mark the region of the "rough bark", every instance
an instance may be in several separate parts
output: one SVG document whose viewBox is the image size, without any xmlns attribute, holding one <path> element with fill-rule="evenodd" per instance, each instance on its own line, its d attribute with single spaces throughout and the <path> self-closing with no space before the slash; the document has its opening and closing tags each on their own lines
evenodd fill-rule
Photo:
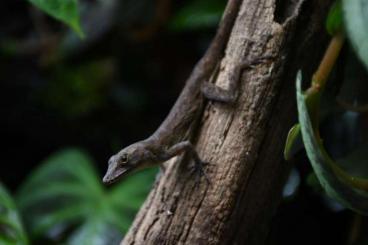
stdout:
<svg viewBox="0 0 368 245">
<path fill-rule="evenodd" d="M 260 245 L 265 241 L 271 219 L 280 199 L 282 187 L 290 168 L 282 159 L 283 144 L 288 130 L 295 120 L 295 101 L 294 82 L 297 69 L 304 68 L 307 74 L 314 68 L 323 48 L 326 37 L 323 33 L 325 16 L 331 1 L 309 0 L 244 0 L 239 10 L 237 18 L 231 33 L 216 82 L 219 86 L 226 87 L 229 75 L 236 65 L 247 59 L 269 55 L 276 58 L 243 72 L 240 80 L 239 97 L 235 106 L 213 103 L 208 103 L 199 128 L 196 133 L 196 144 L 200 157 L 211 164 L 205 169 L 212 183 L 208 185 L 203 179 L 198 187 L 188 169 L 188 159 L 181 156 L 170 161 L 165 172 L 157 181 L 145 203 L 136 217 L 135 221 L 122 244 L 250 244 Z"/>
</svg>

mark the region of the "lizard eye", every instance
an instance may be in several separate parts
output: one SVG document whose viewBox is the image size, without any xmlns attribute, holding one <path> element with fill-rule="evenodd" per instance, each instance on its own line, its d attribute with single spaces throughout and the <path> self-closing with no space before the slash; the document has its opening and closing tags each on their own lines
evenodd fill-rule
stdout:
<svg viewBox="0 0 368 245">
<path fill-rule="evenodd" d="M 128 160 L 128 155 L 129 154 L 126 153 L 122 154 L 122 155 L 120 159 L 121 163 L 127 163 L 129 159 Z"/>
</svg>

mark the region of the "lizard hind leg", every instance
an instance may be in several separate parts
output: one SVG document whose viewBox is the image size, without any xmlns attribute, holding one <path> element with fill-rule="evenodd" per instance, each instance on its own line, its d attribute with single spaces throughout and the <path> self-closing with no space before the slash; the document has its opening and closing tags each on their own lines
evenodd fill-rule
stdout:
<svg viewBox="0 0 368 245">
<path fill-rule="evenodd" d="M 201 87 L 201 91 L 205 98 L 215 101 L 220 102 L 229 103 L 233 103 L 236 101 L 238 92 L 239 82 L 242 72 L 246 69 L 252 68 L 256 65 L 260 64 L 265 61 L 272 58 L 272 56 L 265 56 L 252 60 L 246 60 L 237 65 L 229 74 L 229 82 L 228 89 L 224 89 L 220 87 L 215 84 L 208 82 L 204 82 Z"/>
<path fill-rule="evenodd" d="M 215 84 L 207 82 L 204 82 L 201 87 L 201 91 L 204 96 L 205 97 L 210 100 L 227 103 L 234 103 L 237 97 L 237 89 L 240 77 L 240 75 L 244 69 L 251 67 L 251 63 L 247 61 L 245 61 L 234 68 L 234 69 L 229 75 L 229 82 L 228 89 L 224 89 L 220 87 Z"/>
<path fill-rule="evenodd" d="M 207 82 L 206 82 L 202 84 L 201 91 L 205 98 L 206 98 L 213 101 L 228 103 L 234 103 L 236 99 L 236 91 L 224 89 L 214 84 Z"/>
</svg>

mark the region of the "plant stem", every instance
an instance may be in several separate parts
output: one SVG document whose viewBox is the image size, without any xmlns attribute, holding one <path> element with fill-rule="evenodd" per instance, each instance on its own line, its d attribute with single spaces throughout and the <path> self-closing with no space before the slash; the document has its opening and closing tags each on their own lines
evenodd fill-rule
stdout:
<svg viewBox="0 0 368 245">
<path fill-rule="evenodd" d="M 319 126 L 319 112 L 320 100 L 322 92 L 325 87 L 326 82 L 331 71 L 336 62 L 341 50 L 344 43 L 345 36 L 342 32 L 338 32 L 333 36 L 327 49 L 326 50 L 324 55 L 317 70 L 314 74 L 312 78 L 311 86 L 307 89 L 305 93 L 308 110 L 312 123 L 314 129 L 317 137 L 319 137 L 318 124 Z"/>
<path fill-rule="evenodd" d="M 317 70 L 313 76 L 312 81 L 311 88 L 307 90 L 316 90 L 312 92 L 320 92 L 324 89 L 327 79 L 330 74 L 333 67 L 336 62 L 336 61 L 344 43 L 345 37 L 345 36 L 342 32 L 338 32 L 333 36 L 321 62 Z"/>
</svg>

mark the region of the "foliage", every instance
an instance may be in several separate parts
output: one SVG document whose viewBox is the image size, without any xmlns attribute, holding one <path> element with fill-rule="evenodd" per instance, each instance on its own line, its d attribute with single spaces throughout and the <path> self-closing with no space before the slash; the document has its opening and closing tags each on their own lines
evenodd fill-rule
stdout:
<svg viewBox="0 0 368 245">
<path fill-rule="evenodd" d="M 80 25 L 80 19 L 78 11 L 78 0 L 28 0 L 33 4 L 51 16 L 63 22 L 68 25 L 82 38 L 84 34 Z"/>
<path fill-rule="evenodd" d="M 113 71 L 113 64 L 107 60 L 103 60 L 101 61 L 91 61 L 80 66 L 68 67 L 60 65 L 50 72 L 49 77 L 49 82 L 40 90 L 40 99 L 42 104 L 47 107 L 62 114 L 67 117 L 79 116 L 88 114 L 92 111 L 101 108 L 106 103 L 106 99 L 111 80 L 110 78 Z"/>
<path fill-rule="evenodd" d="M 28 244 L 27 237 L 25 233 L 19 216 L 16 207 L 12 198 L 2 185 L 0 183 L 0 244 L 7 245 L 24 245 Z"/>
<path fill-rule="evenodd" d="M 343 0 L 344 20 L 348 36 L 357 54 L 368 70 L 368 24 L 367 26 L 368 20 L 368 0 L 353 0 L 355 1 L 347 0 Z"/>
<path fill-rule="evenodd" d="M 328 32 L 330 35 L 334 35 L 337 32 L 341 31 L 343 19 L 342 8 L 342 4 L 340 0 L 337 0 L 331 8 L 328 15 L 326 22 L 326 28 Z"/>
<path fill-rule="evenodd" d="M 285 159 L 291 159 L 294 154 L 299 150 L 301 137 L 310 162 L 312 166 L 316 177 L 324 190 L 329 196 L 343 204 L 346 207 L 363 214 L 368 214 L 368 180 L 366 175 L 362 174 L 362 168 L 366 172 L 366 158 L 364 154 L 366 147 L 355 149 L 352 154 L 348 157 L 334 161 L 327 152 L 319 133 L 320 111 L 327 108 L 321 108 L 321 98 L 326 86 L 326 81 L 336 61 L 344 40 L 342 25 L 343 20 L 346 27 L 348 36 L 352 41 L 358 55 L 364 63 L 368 57 L 366 50 L 367 44 L 367 30 L 363 23 L 367 23 L 368 1 L 342 1 L 337 0 L 331 9 L 326 22 L 326 29 L 333 37 L 317 70 L 314 74 L 312 79 L 311 86 L 304 94 L 301 90 L 301 77 L 300 72 L 297 77 L 297 100 L 299 120 L 299 124 L 295 125 L 290 131 L 286 143 L 284 153 Z M 353 110 L 361 110 L 366 106 L 357 105 L 358 98 L 354 96 L 360 93 L 352 92 L 358 89 L 355 86 L 361 78 L 350 71 L 350 77 L 343 77 L 349 85 L 354 87 L 349 94 L 349 98 L 353 97 L 354 105 L 345 108 Z M 349 53 L 346 67 L 349 72 L 352 68 L 356 72 L 360 65 L 353 62 L 352 55 Z M 366 72 L 359 71 L 359 75 Z M 365 86 L 358 85 L 363 89 Z M 348 104 L 344 101 L 344 105 Z M 316 181 L 308 181 L 311 183 Z"/>
<path fill-rule="evenodd" d="M 173 30 L 186 30 L 201 29 L 215 26 L 219 21 L 221 17 L 223 11 L 225 7 L 225 2 L 221 0 L 194 0 L 189 3 L 182 8 L 174 17 L 171 22 L 170 25 Z"/>
<path fill-rule="evenodd" d="M 150 93 L 160 87 L 160 95 L 165 94 L 164 98 L 174 99 L 172 84 L 177 71 L 188 71 L 191 65 L 190 58 L 175 55 L 170 48 L 180 46 L 183 35 L 180 31 L 188 32 L 195 41 L 186 43 L 183 52 L 196 58 L 201 55 L 194 50 L 202 50 L 221 17 L 226 0 L 196 0 L 176 2 L 163 1 L 110 0 L 106 1 L 50 0 L 27 0 L 46 13 L 68 25 L 80 35 L 87 34 L 82 40 L 67 28 L 62 30 L 47 18 L 39 23 L 23 12 L 24 7 L 18 7 L 13 19 L 6 18 L 6 2 L 19 2 L 8 0 L 3 3 L 3 22 L 10 25 L 1 32 L 0 51 L 3 55 L 2 72 L 12 74 L 3 79 L 2 93 L 10 95 L 4 107 L 16 115 L 5 113 L 14 132 L 23 134 L 23 130 L 27 130 L 29 144 L 17 150 L 23 153 L 15 162 L 24 162 L 20 176 L 29 170 L 40 154 L 32 154 L 41 148 L 52 149 L 76 138 L 81 139 L 86 146 L 96 149 L 106 138 L 112 144 L 125 144 L 138 132 L 144 133 L 149 130 L 145 120 L 149 118 L 157 122 L 160 113 L 168 108 L 163 106 L 156 110 L 153 104 L 149 108 L 150 113 L 142 113 L 144 117 L 135 117 L 139 112 L 128 108 L 139 108 L 145 98 L 157 98 L 157 93 Z M 129 225 L 144 196 L 153 178 L 153 172 L 139 173 L 108 190 L 99 185 L 99 178 L 91 167 L 89 158 L 86 164 L 74 164 L 76 168 L 65 169 L 63 160 L 43 177 L 35 177 L 37 181 L 28 187 L 32 174 L 17 196 L 19 200 L 25 199 L 22 209 L 32 240 L 47 237 L 55 240 L 77 244 L 107 243 L 119 238 Z M 303 145 L 301 123 L 310 143 L 306 148 L 312 160 L 318 158 L 311 164 L 322 167 L 329 168 L 329 174 L 319 177 L 314 173 L 310 173 L 306 181 L 323 193 L 323 189 L 319 182 L 319 178 L 328 185 L 327 193 L 351 206 L 351 197 L 345 197 L 341 190 L 355 191 L 357 183 L 348 180 L 351 176 L 367 177 L 367 144 L 353 150 L 349 158 L 345 155 L 336 157 L 327 142 L 337 137 L 352 138 L 356 136 L 343 134 L 340 129 L 327 132 L 321 130 L 323 141 L 310 130 L 307 110 L 302 109 L 298 116 L 305 118 L 292 129 L 285 148 L 285 158 L 292 159 Z M 338 0 L 331 9 L 325 24 L 327 30 L 332 36 L 339 32 L 344 32 L 367 67 L 367 0 Z M 348 60 L 350 56 L 345 53 L 342 58 L 344 63 L 343 84 L 340 88 L 338 99 L 343 99 L 345 109 L 360 112 L 367 109 L 366 74 L 357 69 L 357 64 Z M 166 2 L 167 16 L 173 15 L 169 22 L 164 17 L 153 29 L 150 38 L 142 40 L 131 39 L 129 34 L 153 23 L 159 3 Z M 24 231 L 14 232 L 2 223 L 0 227 L 0 245 L 11 235 L 19 235 L 11 241 L 27 241 Z M 83 180 L 79 170 L 84 169 L 86 165 L 90 166 L 83 172 L 92 176 L 90 182 Z M 119 201 L 99 201 L 115 192 Z M 0 207 L 0 216 L 2 221 L 15 216 L 2 213 L 4 209 Z M 123 219 L 117 221 L 113 218 L 101 218 L 103 210 L 108 214 Z M 285 189 L 290 190 L 291 183 L 297 179 L 293 172 Z M 164 85 L 161 68 L 165 69 L 165 76 L 171 81 Z M 85 137 L 86 127 L 93 127 L 94 132 Z M 299 99 L 300 107 L 309 107 L 307 102 Z M 18 26 L 17 32 L 5 31 L 9 27 Z M 299 176 L 304 177 L 303 172 L 305 166 L 297 164 L 296 168 L 302 168 Z M 4 171 L 4 182 L 13 178 Z M 155 47 L 156 56 L 145 50 Z M 95 154 L 100 158 L 107 151 L 103 150 Z M 303 200 L 297 207 L 303 206 L 311 200 Z M 309 225 L 308 237 L 311 237 L 313 227 Z M 170 55 L 181 58 L 175 63 Z M 132 125 L 132 131 L 126 132 L 127 125 Z M 70 155 L 86 155 L 80 151 L 70 150 L 79 153 Z M 123 138 L 116 139 L 122 132 L 126 133 Z M 34 144 L 40 138 L 46 143 Z M 332 75 L 331 83 L 339 83 Z M 356 90 L 360 92 L 361 99 L 357 98 Z M 167 41 L 159 39 L 163 33 Z M 0 205 L 8 202 L 0 198 Z M 5 169 L 21 168 L 14 165 Z M 351 66 L 351 72 L 347 72 L 346 66 Z M 320 206 L 312 211 L 319 213 Z M 162 26 L 168 26 L 169 30 L 163 30 Z M 356 75 L 365 78 L 358 81 Z M 23 230 L 18 217 L 19 225 L 18 229 Z M 145 95 L 144 89 L 152 91 Z M 321 125 L 332 119 L 328 117 Z M 314 131 L 319 127 L 312 124 Z M 157 46 L 157 40 L 164 42 Z M 30 56 L 33 64 L 27 62 Z M 53 120 L 60 123 L 53 126 Z M 34 172 L 40 172 L 46 165 Z M 79 18 L 83 24 L 83 34 L 81 26 Z M 55 112 L 60 112 L 55 120 Z M 288 214 L 294 215 L 289 208 Z M 158 102 L 163 103 L 163 96 Z M 79 11 L 83 10 L 81 18 Z M 300 96 L 305 96 L 300 90 Z"/>
<path fill-rule="evenodd" d="M 326 192 L 329 196 L 339 201 L 347 207 L 360 213 L 368 214 L 368 180 L 359 177 L 351 176 L 344 170 L 337 165 L 329 156 L 323 146 L 316 133 L 316 125 L 312 125 L 309 115 L 309 111 L 307 105 L 305 97 L 301 90 L 301 75 L 299 72 L 297 79 L 297 99 L 299 119 L 299 123 L 302 134 L 304 145 L 309 159 L 313 167 L 315 173 L 319 181 Z"/>
<path fill-rule="evenodd" d="M 303 144 L 301 140 L 300 124 L 295 124 L 290 130 L 288 134 L 284 149 L 284 156 L 285 160 L 291 160 L 294 155 L 302 148 L 303 148 Z"/>
<path fill-rule="evenodd" d="M 83 152 L 76 149 L 68 149 L 55 154 L 50 157 L 37 169 L 33 172 L 21 187 L 17 194 L 16 198 L 28 229 L 32 238 L 45 237 L 55 239 L 60 236 L 64 238 L 67 232 L 72 230 L 71 234 L 66 240 L 68 244 L 110 244 L 119 240 L 129 227 L 134 215 L 144 200 L 154 177 L 155 171 L 151 170 L 129 177 L 123 182 L 108 190 L 102 186 L 100 178 L 92 167 L 92 160 Z"/>
</svg>

